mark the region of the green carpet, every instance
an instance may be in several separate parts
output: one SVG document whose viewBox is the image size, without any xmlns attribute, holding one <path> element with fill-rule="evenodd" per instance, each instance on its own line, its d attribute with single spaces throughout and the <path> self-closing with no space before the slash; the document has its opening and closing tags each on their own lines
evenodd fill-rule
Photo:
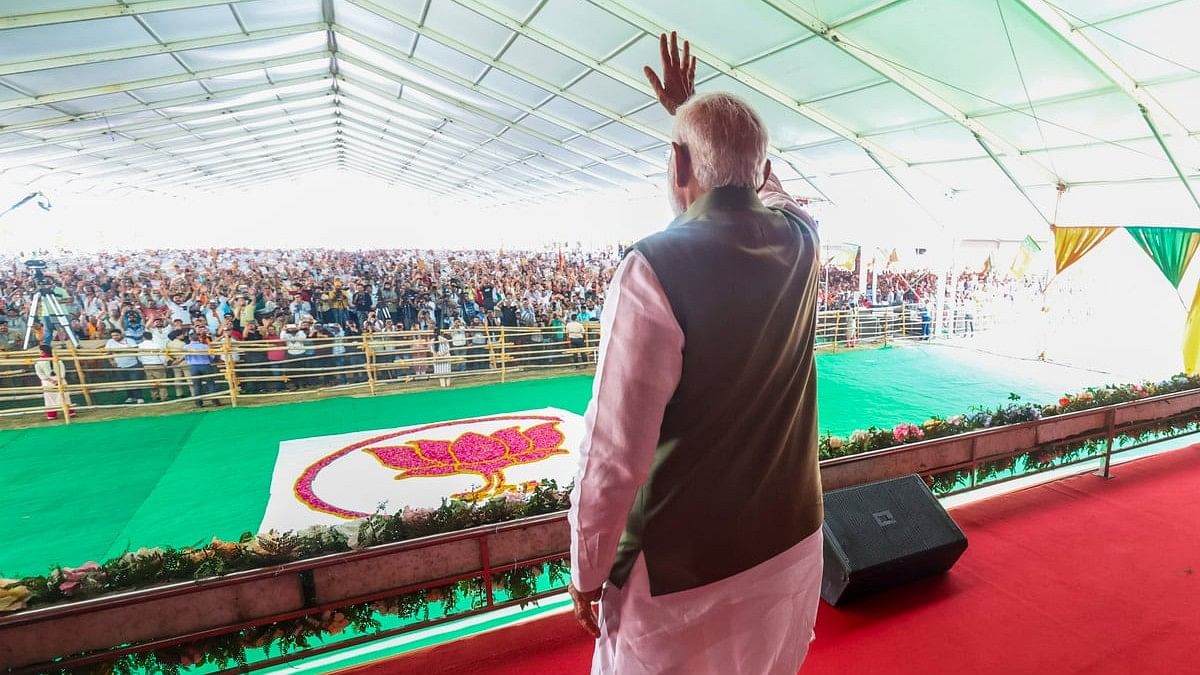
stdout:
<svg viewBox="0 0 1200 675">
<path fill-rule="evenodd" d="M 6 534 L 0 552 L 0 576 L 42 573 L 54 564 L 73 565 L 114 556 L 131 547 L 193 544 L 214 536 L 232 538 L 259 525 L 265 506 L 279 441 L 554 406 L 582 414 L 590 397 L 591 377 L 576 376 L 380 397 L 339 398 L 310 402 L 66 425 L 0 432 L 0 529 Z M 947 347 L 929 346 L 822 354 L 818 358 L 821 429 L 841 434 L 872 425 L 889 426 L 904 421 L 920 422 L 933 414 L 952 415 L 976 405 L 997 405 L 1015 391 L 1028 400 L 1047 401 L 1085 385 L 1103 383 L 1106 378 L 1095 373 L 980 354 Z"/>
</svg>

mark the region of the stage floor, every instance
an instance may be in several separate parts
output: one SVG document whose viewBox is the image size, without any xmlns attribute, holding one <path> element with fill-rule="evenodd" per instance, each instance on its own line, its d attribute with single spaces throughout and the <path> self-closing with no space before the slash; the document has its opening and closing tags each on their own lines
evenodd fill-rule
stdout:
<svg viewBox="0 0 1200 675">
<path fill-rule="evenodd" d="M 1200 649 L 1197 609 L 1200 605 L 1200 511 L 1195 507 L 1200 488 L 1200 445 L 1119 465 L 1110 481 L 1086 474 L 960 507 L 951 512 L 969 537 L 970 547 L 951 573 L 837 609 L 821 604 L 816 629 L 817 637 L 800 675 L 959 675 L 1041 675 L 1166 675 L 1198 672 L 1194 656 Z M 588 672 L 592 642 L 572 626 L 573 618 L 565 613 L 353 671 L 359 675 L 408 672 L 490 675 L 575 675 Z"/>
</svg>

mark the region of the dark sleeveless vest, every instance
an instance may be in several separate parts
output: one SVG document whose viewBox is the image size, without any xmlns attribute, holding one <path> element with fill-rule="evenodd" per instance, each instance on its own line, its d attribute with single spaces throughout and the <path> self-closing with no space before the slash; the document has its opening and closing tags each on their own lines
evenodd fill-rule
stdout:
<svg viewBox="0 0 1200 675">
<path fill-rule="evenodd" d="M 634 245 L 654 270 L 685 337 L 681 379 L 666 409 L 650 476 L 635 498 L 609 580 L 622 587 L 639 552 L 645 555 L 652 596 L 699 587 L 741 573 L 787 550 L 820 528 L 823 516 L 817 445 L 816 379 L 813 352 L 819 270 L 817 233 L 793 215 L 765 207 L 751 189 L 722 187 L 705 194 L 667 228 Z"/>
</svg>

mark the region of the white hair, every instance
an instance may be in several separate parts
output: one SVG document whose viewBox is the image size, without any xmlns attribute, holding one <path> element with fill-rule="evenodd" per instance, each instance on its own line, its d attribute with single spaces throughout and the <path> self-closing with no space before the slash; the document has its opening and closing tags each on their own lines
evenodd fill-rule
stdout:
<svg viewBox="0 0 1200 675">
<path fill-rule="evenodd" d="M 693 174 L 702 188 L 706 190 L 728 186 L 758 188 L 763 181 L 763 171 L 767 153 L 768 135 L 765 125 L 748 103 L 736 96 L 726 93 L 709 93 L 695 98 L 683 105 L 677 112 L 673 130 L 673 141 L 687 147 L 691 161 Z"/>
</svg>

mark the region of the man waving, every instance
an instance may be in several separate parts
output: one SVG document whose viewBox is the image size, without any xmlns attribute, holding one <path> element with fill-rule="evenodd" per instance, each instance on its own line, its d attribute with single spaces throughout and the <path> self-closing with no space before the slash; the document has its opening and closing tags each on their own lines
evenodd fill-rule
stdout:
<svg viewBox="0 0 1200 675">
<path fill-rule="evenodd" d="M 582 462 L 572 499 L 572 594 L 580 622 L 598 639 L 592 673 L 719 675 L 795 675 L 807 652 L 818 602 L 822 556 L 822 496 L 817 460 L 816 380 L 813 353 L 818 277 L 816 225 L 783 190 L 769 168 L 767 130 L 746 102 L 725 93 L 692 97 L 695 64 L 686 41 L 681 58 L 674 34 L 662 37 L 663 77 L 646 68 L 657 98 L 675 118 L 668 169 L 670 201 L 678 217 L 666 229 L 635 244 L 613 278 L 603 312 L 599 362 L 581 450 Z"/>
</svg>

